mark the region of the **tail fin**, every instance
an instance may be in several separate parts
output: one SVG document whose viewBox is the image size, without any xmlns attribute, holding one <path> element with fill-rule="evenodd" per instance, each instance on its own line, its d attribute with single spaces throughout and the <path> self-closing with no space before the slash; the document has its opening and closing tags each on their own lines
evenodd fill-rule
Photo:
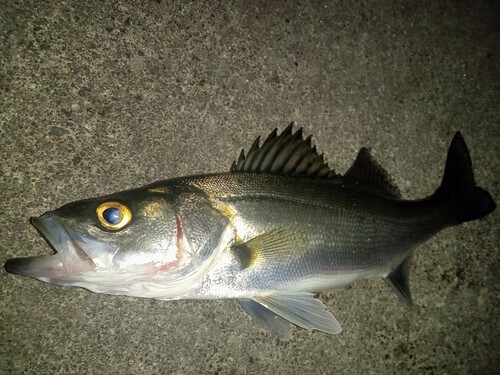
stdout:
<svg viewBox="0 0 500 375">
<path fill-rule="evenodd" d="M 436 192 L 436 197 L 447 200 L 452 206 L 452 210 L 456 216 L 457 224 L 482 218 L 492 212 L 496 206 L 490 194 L 485 190 L 480 187 L 476 186 L 473 173 L 471 160 L 469 152 L 461 133 L 457 132 L 453 138 L 448 151 L 444 174 L 441 185 Z"/>
</svg>

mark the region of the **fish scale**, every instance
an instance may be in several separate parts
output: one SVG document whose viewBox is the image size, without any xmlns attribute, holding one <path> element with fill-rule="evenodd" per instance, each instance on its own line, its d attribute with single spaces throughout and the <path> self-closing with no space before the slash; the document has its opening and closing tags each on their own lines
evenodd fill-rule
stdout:
<svg viewBox="0 0 500 375">
<path fill-rule="evenodd" d="M 283 280 L 277 280 L 273 262 L 277 262 L 277 268 L 284 269 L 290 261 L 312 278 L 318 275 L 335 275 L 354 271 L 359 278 L 365 276 L 359 271 L 363 269 L 370 273 L 376 268 L 379 276 L 386 276 L 389 270 L 394 267 L 393 260 L 396 256 L 396 266 L 400 263 L 399 258 L 405 258 L 412 247 L 429 237 L 444 226 L 442 211 L 431 201 L 403 201 L 375 195 L 367 196 L 364 190 L 356 191 L 353 187 L 328 184 L 328 194 L 321 194 L 324 187 L 319 181 L 315 184 L 318 188 L 300 196 L 295 195 L 304 181 L 287 182 L 290 177 L 276 175 L 260 177 L 266 184 L 255 184 L 251 174 L 237 176 L 237 189 L 232 181 L 225 183 L 219 182 L 219 176 L 203 177 L 201 181 L 189 181 L 204 191 L 210 191 L 209 195 L 232 207 L 233 211 L 248 224 L 244 225 L 245 234 L 240 236 L 246 241 L 260 234 L 277 228 L 294 226 L 293 231 L 302 230 L 309 236 L 310 245 L 306 248 L 291 248 L 288 252 L 289 257 L 287 261 L 274 258 L 259 268 L 259 277 L 249 276 L 255 283 L 265 279 L 272 279 L 281 284 Z M 306 275 L 291 272 L 286 278 L 292 279 Z M 301 227 L 295 227 L 298 222 L 309 223 Z M 331 287 L 336 286 L 335 278 L 331 277 Z M 274 189 L 268 194 L 269 185 Z M 270 267 L 269 271 L 265 272 L 265 267 Z M 357 203 L 353 208 L 352 201 Z M 291 286 L 296 289 L 301 286 Z"/>
</svg>

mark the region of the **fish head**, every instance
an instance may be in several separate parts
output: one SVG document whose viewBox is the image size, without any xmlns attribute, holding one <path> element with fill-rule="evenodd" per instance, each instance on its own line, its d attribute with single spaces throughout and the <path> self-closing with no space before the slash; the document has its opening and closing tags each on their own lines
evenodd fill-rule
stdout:
<svg viewBox="0 0 500 375">
<path fill-rule="evenodd" d="M 54 254 L 12 259 L 8 260 L 5 266 L 7 271 L 61 286 L 78 286 L 101 293 L 143 296 L 142 289 L 153 289 L 159 279 L 163 284 L 180 279 L 193 272 L 193 262 L 194 254 L 190 253 L 183 234 L 178 209 L 170 198 L 157 189 L 139 189 L 103 197 L 70 203 L 30 220 L 54 251 Z"/>
</svg>

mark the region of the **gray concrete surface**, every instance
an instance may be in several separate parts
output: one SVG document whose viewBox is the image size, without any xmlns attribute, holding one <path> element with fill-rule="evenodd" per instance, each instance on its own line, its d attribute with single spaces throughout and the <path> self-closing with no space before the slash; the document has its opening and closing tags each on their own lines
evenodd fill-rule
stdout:
<svg viewBox="0 0 500 375">
<path fill-rule="evenodd" d="M 454 132 L 461 129 L 472 152 L 477 181 L 499 201 L 500 67 L 500 15 L 494 1 L 354 2 L 310 2 L 244 1 L 238 2 L 4 1 L 0 2 L 0 41 L 0 260 L 51 252 L 27 219 L 71 201 L 133 187 L 174 176 L 227 170 L 241 147 L 248 147 L 256 136 L 294 121 L 315 135 L 316 143 L 339 173 L 346 171 L 361 146 L 369 146 L 409 199 L 430 194 L 440 181 L 448 144 Z M 8 374 L 492 374 L 499 364 L 499 210 L 483 220 L 446 230 L 420 248 L 414 257 L 411 279 L 416 308 L 407 310 L 382 280 L 369 280 L 321 295 L 345 330 L 336 336 L 294 329 L 292 341 L 283 343 L 256 327 L 235 301 L 190 301 L 168 302 L 93 294 L 77 288 L 62 288 L 0 272 L 0 373 Z"/>
</svg>

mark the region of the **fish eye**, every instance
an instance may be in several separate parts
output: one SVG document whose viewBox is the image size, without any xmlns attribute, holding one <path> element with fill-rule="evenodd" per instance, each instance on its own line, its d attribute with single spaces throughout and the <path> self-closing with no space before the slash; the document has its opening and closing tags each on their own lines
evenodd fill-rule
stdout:
<svg viewBox="0 0 500 375">
<path fill-rule="evenodd" d="M 105 228 L 111 230 L 117 230 L 121 229 L 125 226 L 131 221 L 132 215 L 131 211 L 127 206 L 122 203 L 114 201 L 107 201 L 109 202 L 104 202 L 99 205 L 96 210 L 97 216 L 101 225 Z"/>
</svg>

